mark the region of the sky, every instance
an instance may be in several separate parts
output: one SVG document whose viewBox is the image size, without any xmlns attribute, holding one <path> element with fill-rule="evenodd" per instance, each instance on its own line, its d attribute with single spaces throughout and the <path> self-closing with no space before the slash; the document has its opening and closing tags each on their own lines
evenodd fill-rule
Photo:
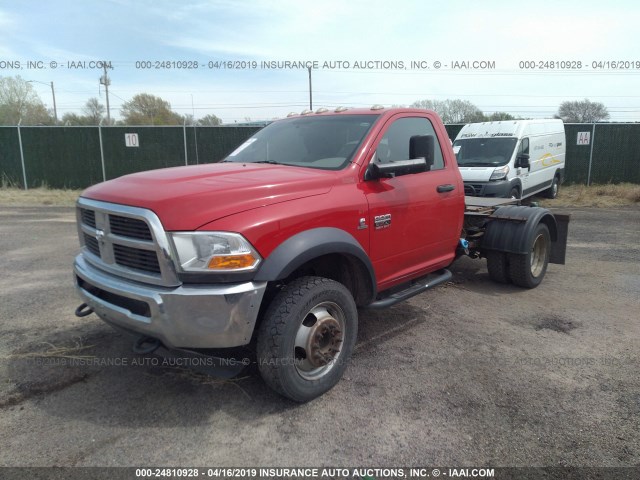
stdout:
<svg viewBox="0 0 640 480">
<path fill-rule="evenodd" d="M 84 103 L 92 96 L 106 104 L 105 89 L 98 84 L 103 71 L 90 62 L 105 60 L 111 63 L 109 98 L 112 117 L 119 118 L 121 105 L 139 93 L 149 93 L 166 99 L 179 114 L 216 115 L 226 123 L 274 119 L 309 107 L 309 83 L 307 63 L 312 61 L 313 108 L 409 105 L 417 100 L 464 99 L 476 104 L 486 115 L 499 110 L 529 118 L 553 117 L 562 101 L 587 99 L 604 103 L 614 122 L 640 122 L 640 31 L 637 27 L 640 4 L 630 1 L 555 1 L 515 2 L 511 1 L 343 0 L 256 0 L 250 1 L 100 0 L 70 1 L 0 0 L 0 76 L 18 76 L 30 81 L 45 105 L 52 107 L 51 81 L 54 85 L 59 118 L 66 112 L 81 114 Z M 285 61 L 303 64 L 286 66 Z"/>
</svg>

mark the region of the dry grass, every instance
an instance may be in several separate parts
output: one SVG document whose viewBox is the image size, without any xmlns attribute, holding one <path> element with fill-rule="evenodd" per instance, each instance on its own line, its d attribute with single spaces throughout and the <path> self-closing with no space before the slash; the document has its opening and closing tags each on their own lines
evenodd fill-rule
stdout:
<svg viewBox="0 0 640 480">
<path fill-rule="evenodd" d="M 46 350 L 17 353 L 10 354 L 1 358 L 8 359 L 41 358 L 51 358 L 82 359 L 95 358 L 95 355 L 86 355 L 80 353 L 83 351 L 94 347 L 94 345 L 90 345 L 84 346 L 81 342 L 77 342 L 75 346 L 71 347 L 59 347 L 47 342 L 41 344 L 48 347 Z"/>
<path fill-rule="evenodd" d="M 586 185 L 577 185 L 561 186 L 560 191 L 557 198 L 553 200 L 538 198 L 534 198 L 541 206 L 548 207 L 611 207 L 635 205 L 640 204 L 640 184 L 623 183 L 621 184 L 609 184 L 585 186 Z"/>
<path fill-rule="evenodd" d="M 73 206 L 76 200 L 80 194 L 82 190 L 69 190 L 41 188 L 37 188 L 26 190 L 10 187 L 5 188 L 0 188 L 0 205 L 7 206 L 32 206 L 37 205 L 60 206 Z"/>
<path fill-rule="evenodd" d="M 535 197 L 534 199 L 540 206 L 549 207 L 610 207 L 636 205 L 640 204 L 640 185 L 628 183 L 616 184 L 592 185 L 588 187 L 584 185 L 576 185 L 562 186 L 557 198 L 553 200 Z M 74 206 L 76 200 L 80 194 L 82 190 L 69 190 L 41 188 L 30 189 L 26 191 L 18 188 L 10 187 L 2 187 L 0 191 L 0 205 L 21 206 L 47 205 L 52 206 Z"/>
</svg>

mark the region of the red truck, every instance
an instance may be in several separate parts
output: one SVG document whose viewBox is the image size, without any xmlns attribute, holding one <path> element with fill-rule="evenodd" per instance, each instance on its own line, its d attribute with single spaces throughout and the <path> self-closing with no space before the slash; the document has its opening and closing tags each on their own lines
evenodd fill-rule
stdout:
<svg viewBox="0 0 640 480">
<path fill-rule="evenodd" d="M 532 289 L 542 281 L 549 262 L 564 263 L 568 217 L 555 215 L 543 208 L 505 204 L 514 200 L 470 198 L 465 206 L 464 187 L 445 127 L 435 112 L 415 109 L 385 109 L 375 106 L 370 109 L 345 109 L 309 111 L 272 123 L 247 140 L 220 163 L 165 169 L 128 175 L 87 188 L 77 201 L 77 220 L 81 251 L 74 262 L 75 282 L 83 303 L 75 311 L 79 317 L 95 312 L 106 323 L 137 336 L 133 350 L 139 353 L 165 352 L 222 358 L 237 347 L 252 346 L 261 376 L 275 391 L 298 402 L 308 401 L 331 389 L 341 378 L 354 347 L 358 325 L 358 308 L 385 308 L 451 279 L 448 267 L 458 256 L 486 257 L 490 278 Z"/>
</svg>

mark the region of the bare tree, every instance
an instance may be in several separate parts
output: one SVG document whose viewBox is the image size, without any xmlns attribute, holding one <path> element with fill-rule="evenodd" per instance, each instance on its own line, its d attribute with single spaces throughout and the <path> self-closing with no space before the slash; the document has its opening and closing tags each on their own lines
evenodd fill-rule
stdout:
<svg viewBox="0 0 640 480">
<path fill-rule="evenodd" d="M 484 121 L 485 117 L 480 109 L 472 103 L 466 100 L 453 99 L 453 100 L 448 99 L 443 101 L 437 100 L 420 100 L 413 103 L 410 107 L 417 108 L 424 108 L 434 110 L 441 118 L 444 123 L 467 123 Z"/>
<path fill-rule="evenodd" d="M 30 83 L 24 80 L 19 76 L 14 77 L 0 77 L 0 125 L 16 125 L 21 121 L 23 125 L 51 125 L 55 123 L 52 114 L 47 109 Z"/>
<path fill-rule="evenodd" d="M 91 97 L 85 104 L 83 108 L 83 112 L 89 123 L 89 125 L 99 125 L 104 118 L 105 112 L 106 114 L 106 109 L 104 105 L 102 105 L 96 97 Z"/>
<path fill-rule="evenodd" d="M 135 95 L 130 101 L 124 103 L 121 110 L 124 123 L 130 125 L 182 125 L 184 120 L 182 116 L 172 111 L 170 103 L 161 98 L 150 94 L 143 93 Z"/>
<path fill-rule="evenodd" d="M 217 126 L 221 124 L 222 122 L 220 118 L 213 114 L 209 114 L 199 119 L 201 120 L 198 120 L 197 124 L 201 126 Z"/>
<path fill-rule="evenodd" d="M 516 117 L 506 112 L 495 112 L 490 115 L 486 117 L 486 121 L 501 121 L 516 120 Z"/>
<path fill-rule="evenodd" d="M 561 103 L 558 110 L 557 117 L 562 119 L 566 123 L 593 123 L 605 120 L 607 120 L 610 116 L 605 105 L 599 102 L 592 102 L 587 99 L 580 101 L 566 101 Z"/>
</svg>

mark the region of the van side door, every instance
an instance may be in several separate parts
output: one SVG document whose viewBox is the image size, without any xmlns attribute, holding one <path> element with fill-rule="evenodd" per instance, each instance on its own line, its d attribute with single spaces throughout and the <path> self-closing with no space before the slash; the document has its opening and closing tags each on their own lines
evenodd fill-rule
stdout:
<svg viewBox="0 0 640 480">
<path fill-rule="evenodd" d="M 515 169 L 517 177 L 520 179 L 521 185 L 521 198 L 524 198 L 526 194 L 529 187 L 531 169 L 518 166 L 518 159 L 522 154 L 530 155 L 530 142 L 528 137 L 523 137 L 525 138 L 521 138 L 517 148 L 515 163 L 516 167 Z"/>
</svg>

